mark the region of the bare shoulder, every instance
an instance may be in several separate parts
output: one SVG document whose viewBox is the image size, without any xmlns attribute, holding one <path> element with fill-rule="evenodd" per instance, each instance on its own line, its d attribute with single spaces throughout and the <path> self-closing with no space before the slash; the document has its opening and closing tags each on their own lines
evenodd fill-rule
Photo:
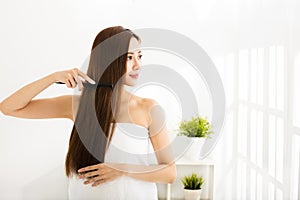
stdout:
<svg viewBox="0 0 300 200">
<path fill-rule="evenodd" d="M 137 98 L 139 98 L 140 102 L 145 106 L 152 106 L 158 104 L 158 103 L 155 99 L 149 98 L 139 97 L 137 95 Z"/>
<path fill-rule="evenodd" d="M 141 108 L 146 110 L 147 111 L 151 110 L 152 107 L 156 105 L 160 105 L 159 104 L 156 100 L 149 98 L 140 97 L 136 96 L 136 97 L 138 100 L 139 104 L 141 107 Z"/>
<path fill-rule="evenodd" d="M 156 106 L 160 105 L 159 104 L 156 100 L 149 98 L 145 98 L 139 97 L 140 106 L 143 111 L 145 116 L 147 120 L 148 128 L 151 125 L 152 121 L 153 108 Z"/>
</svg>

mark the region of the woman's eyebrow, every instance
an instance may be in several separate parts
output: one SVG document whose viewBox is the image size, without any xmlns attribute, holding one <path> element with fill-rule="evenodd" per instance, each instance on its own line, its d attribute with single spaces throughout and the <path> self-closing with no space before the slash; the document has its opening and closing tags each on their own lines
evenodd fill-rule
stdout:
<svg viewBox="0 0 300 200">
<path fill-rule="evenodd" d="M 128 52 L 128 54 L 134 54 L 134 52 Z M 140 53 L 141 53 L 141 51 L 141 50 L 137 52 Z"/>
</svg>

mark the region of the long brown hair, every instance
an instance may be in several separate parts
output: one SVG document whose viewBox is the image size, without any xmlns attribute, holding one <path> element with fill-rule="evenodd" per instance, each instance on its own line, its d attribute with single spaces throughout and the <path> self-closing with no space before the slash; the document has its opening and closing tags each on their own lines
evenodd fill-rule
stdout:
<svg viewBox="0 0 300 200">
<path fill-rule="evenodd" d="M 121 26 L 117 26 L 107 28 L 98 33 L 93 43 L 87 73 L 88 76 L 95 80 L 98 85 L 103 83 L 112 85 L 112 87 L 108 87 L 84 88 L 81 95 L 73 128 L 70 136 L 68 152 L 66 157 L 65 166 L 67 178 L 73 173 L 78 174 L 77 170 L 83 167 L 104 162 L 105 151 L 106 151 L 115 128 L 115 116 L 118 114 L 120 102 L 119 101 L 122 88 L 122 82 L 118 80 L 126 73 L 126 62 L 130 39 L 134 36 L 140 43 L 140 38 L 130 30 L 126 29 Z"/>
</svg>

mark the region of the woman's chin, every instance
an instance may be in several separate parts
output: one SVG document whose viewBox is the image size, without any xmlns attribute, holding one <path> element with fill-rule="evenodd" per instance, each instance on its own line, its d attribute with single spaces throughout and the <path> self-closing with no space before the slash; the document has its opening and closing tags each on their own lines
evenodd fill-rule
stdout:
<svg viewBox="0 0 300 200">
<path fill-rule="evenodd" d="M 137 82 L 135 81 L 132 81 L 124 83 L 124 85 L 129 86 L 133 86 L 137 85 Z"/>
<path fill-rule="evenodd" d="M 127 86 L 132 87 L 138 84 L 124 84 Z"/>
</svg>

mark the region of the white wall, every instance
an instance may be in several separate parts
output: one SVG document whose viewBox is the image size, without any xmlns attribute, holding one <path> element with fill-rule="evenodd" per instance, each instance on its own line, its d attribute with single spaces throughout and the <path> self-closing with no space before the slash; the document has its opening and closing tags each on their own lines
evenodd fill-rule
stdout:
<svg viewBox="0 0 300 200">
<path fill-rule="evenodd" d="M 293 51 L 288 57 L 290 63 L 294 63 L 294 55 L 299 54 L 299 34 L 300 28 L 296 21 L 300 16 L 296 11 L 300 8 L 296 1 L 291 0 L 261 1 L 240 0 L 186 1 L 139 1 L 135 0 L 119 1 L 72 1 L 68 0 L 48 1 L 29 0 L 27 1 L 14 0 L 0 2 L 0 20 L 1 24 L 0 51 L 2 56 L 0 62 L 2 74 L 0 82 L 0 101 L 21 87 L 54 71 L 81 66 L 88 55 L 95 35 L 101 30 L 109 26 L 120 25 L 133 29 L 154 27 L 170 29 L 186 35 L 200 44 L 214 60 L 219 70 L 225 84 L 228 101 L 228 111 L 227 122 L 222 137 L 213 153 L 216 163 L 216 199 L 240 199 L 236 192 L 237 180 L 237 131 L 237 117 L 235 108 L 237 101 L 236 70 L 240 67 L 232 61 L 240 50 L 278 45 L 284 45 Z M 71 121 L 60 119 L 38 120 L 19 119 L 0 115 L 0 155 L 1 159 L 0 176 L 0 199 L 66 199 L 67 181 L 64 176 L 64 161 L 72 125 Z M 65 94 L 72 94 L 72 90 L 59 85 L 52 85 L 35 98 L 49 97 Z M 288 185 L 284 190 L 284 197 L 288 197 L 292 190 Z M 287 120 L 291 121 L 290 114 L 292 108 L 287 108 L 286 115 Z M 203 105 L 203 112 L 210 116 L 210 110 L 205 110 Z M 300 129 L 293 129 L 296 138 Z M 285 183 L 292 182 L 289 176 Z M 290 76 L 292 67 L 288 64 Z M 209 105 L 209 101 L 202 104 Z M 297 153 L 297 146 L 293 149 Z M 246 197 L 251 197 L 248 192 Z M 286 79 L 292 78 L 286 75 Z"/>
</svg>

